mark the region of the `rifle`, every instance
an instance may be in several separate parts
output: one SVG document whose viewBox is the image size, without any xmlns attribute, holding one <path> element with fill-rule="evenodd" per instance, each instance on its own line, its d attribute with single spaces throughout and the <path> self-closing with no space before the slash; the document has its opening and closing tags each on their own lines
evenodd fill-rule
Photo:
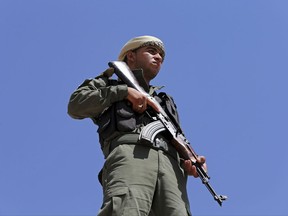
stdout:
<svg viewBox="0 0 288 216">
<path fill-rule="evenodd" d="M 222 206 L 222 202 L 228 198 L 227 196 L 217 194 L 209 183 L 210 178 L 207 173 L 202 164 L 197 161 L 197 155 L 191 146 L 189 142 L 182 133 L 179 133 L 179 127 L 175 126 L 161 106 L 155 98 L 151 96 L 140 86 L 133 73 L 130 69 L 125 62 L 119 61 L 113 61 L 108 63 L 109 66 L 113 68 L 116 75 L 128 86 L 133 88 L 137 90 L 143 94 L 157 106 L 160 111 L 156 113 L 157 120 L 149 124 L 149 127 L 144 127 L 140 134 L 140 138 L 152 143 L 156 134 L 165 130 L 169 132 L 172 138 L 171 142 L 182 158 L 186 160 L 190 160 L 195 167 L 200 178 L 203 183 L 220 206 Z"/>
</svg>

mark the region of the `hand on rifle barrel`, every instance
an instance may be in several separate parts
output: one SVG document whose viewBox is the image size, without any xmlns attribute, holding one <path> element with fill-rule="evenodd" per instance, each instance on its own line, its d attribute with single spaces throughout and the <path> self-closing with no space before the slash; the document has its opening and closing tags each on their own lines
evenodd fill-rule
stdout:
<svg viewBox="0 0 288 216">
<path fill-rule="evenodd" d="M 199 177 L 198 173 L 197 173 L 195 165 L 193 165 L 191 160 L 184 160 L 183 165 L 184 170 L 186 171 L 188 175 L 191 175 L 195 177 L 195 178 Z M 204 156 L 198 156 L 196 159 L 199 164 L 202 164 L 203 169 L 207 172 L 207 169 L 206 160 Z"/>
</svg>

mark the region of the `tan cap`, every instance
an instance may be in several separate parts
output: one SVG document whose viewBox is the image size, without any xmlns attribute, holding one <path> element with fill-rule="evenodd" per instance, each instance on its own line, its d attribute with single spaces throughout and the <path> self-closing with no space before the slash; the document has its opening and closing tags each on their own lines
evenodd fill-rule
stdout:
<svg viewBox="0 0 288 216">
<path fill-rule="evenodd" d="M 146 36 L 141 36 L 133 38 L 130 40 L 123 46 L 119 55 L 118 58 L 119 61 L 123 61 L 128 51 L 137 49 L 138 48 L 146 46 L 155 46 L 160 50 L 163 60 L 164 60 L 165 55 L 165 51 L 163 42 L 159 39 L 153 36 L 149 36 L 145 35 Z"/>
</svg>

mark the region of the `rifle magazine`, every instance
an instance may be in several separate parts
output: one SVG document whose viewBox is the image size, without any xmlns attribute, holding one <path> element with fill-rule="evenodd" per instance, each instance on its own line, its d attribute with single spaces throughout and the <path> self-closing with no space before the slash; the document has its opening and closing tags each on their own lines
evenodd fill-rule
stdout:
<svg viewBox="0 0 288 216">
<path fill-rule="evenodd" d="M 166 129 L 166 128 L 160 120 L 156 120 L 158 121 L 154 121 L 145 126 L 141 131 L 140 135 L 139 136 L 139 140 L 146 142 L 150 142 L 148 143 L 153 144 L 156 136 L 161 132 L 165 131 Z"/>
</svg>

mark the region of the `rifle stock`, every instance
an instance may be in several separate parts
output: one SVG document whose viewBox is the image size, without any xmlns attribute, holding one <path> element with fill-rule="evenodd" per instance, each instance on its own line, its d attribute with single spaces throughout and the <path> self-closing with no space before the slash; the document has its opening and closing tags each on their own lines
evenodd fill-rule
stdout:
<svg viewBox="0 0 288 216">
<path fill-rule="evenodd" d="M 147 141 L 152 142 L 156 134 L 163 131 L 163 130 L 167 130 L 172 136 L 172 140 L 171 142 L 182 158 L 186 160 L 190 160 L 195 167 L 200 178 L 203 183 L 220 206 L 222 206 L 222 202 L 227 199 L 227 196 L 222 195 L 218 195 L 214 190 L 209 183 L 210 178 L 200 162 L 199 164 L 196 158 L 199 156 L 195 152 L 191 146 L 189 142 L 173 123 L 168 116 L 161 106 L 154 97 L 150 96 L 139 84 L 133 73 L 130 69 L 125 62 L 119 61 L 113 61 L 108 63 L 109 66 L 113 68 L 116 75 L 124 82 L 129 86 L 137 90 L 145 95 L 159 108 L 160 112 L 155 114 L 158 120 L 150 125 L 146 130 L 141 132 L 140 137 Z"/>
</svg>

